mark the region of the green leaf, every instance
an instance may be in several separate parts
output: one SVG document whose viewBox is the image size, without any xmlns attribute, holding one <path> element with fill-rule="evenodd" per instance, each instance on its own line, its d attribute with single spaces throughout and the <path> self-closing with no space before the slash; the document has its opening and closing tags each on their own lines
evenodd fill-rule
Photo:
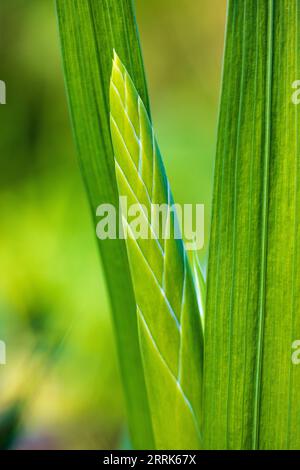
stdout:
<svg viewBox="0 0 300 470">
<path fill-rule="evenodd" d="M 293 83 L 300 78 L 299 0 L 262 1 L 252 0 L 230 0 L 228 4 L 228 19 L 223 84 L 215 175 L 213 211 L 209 261 L 205 331 L 204 390 L 205 428 L 205 445 L 211 449 L 294 449 L 300 447 L 300 367 L 292 364 L 292 342 L 300 336 L 299 296 L 300 282 L 300 230 L 299 222 L 300 196 L 299 173 L 299 108 L 292 103 Z"/>
<path fill-rule="evenodd" d="M 82 173 L 88 193 L 95 224 L 96 208 L 104 202 L 118 206 L 118 192 L 115 178 L 114 163 L 109 124 L 109 87 L 113 46 L 117 48 L 122 58 L 135 81 L 137 88 L 145 103 L 148 110 L 148 100 L 143 67 L 132 4 L 131 0 L 56 0 L 58 20 L 62 51 L 65 78 L 74 136 L 76 142 Z M 121 372 L 125 390 L 131 434 L 134 448 L 153 448 L 153 442 L 151 421 L 149 411 L 138 339 L 136 309 L 124 240 L 98 240 L 99 246 L 111 302 Z"/>
<path fill-rule="evenodd" d="M 200 423 L 201 419 L 202 357 L 202 334 L 200 317 L 193 279 L 182 239 L 176 239 L 174 235 L 178 222 L 175 211 L 171 210 L 173 201 L 170 189 L 152 127 L 147 111 L 126 69 L 115 53 L 111 79 L 110 92 L 111 132 L 115 154 L 117 179 L 120 196 L 127 198 L 128 209 L 135 204 L 141 225 L 147 228 L 147 233 L 138 238 L 134 232 L 134 220 L 130 220 L 130 213 L 123 209 L 124 228 L 137 306 L 140 339 L 156 449 L 184 449 L 199 448 L 201 444 Z M 167 219 L 170 223 L 170 237 L 165 237 L 167 224 L 160 230 L 155 222 L 158 211 L 157 205 L 163 205 L 167 208 Z"/>
</svg>

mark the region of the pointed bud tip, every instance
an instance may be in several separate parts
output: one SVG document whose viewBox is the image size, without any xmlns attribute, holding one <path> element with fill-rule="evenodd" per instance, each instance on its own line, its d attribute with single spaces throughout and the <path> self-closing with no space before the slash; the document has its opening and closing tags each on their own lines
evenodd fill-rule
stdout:
<svg viewBox="0 0 300 470">
<path fill-rule="evenodd" d="M 122 62 L 115 49 L 114 47 L 113 50 L 113 65 L 117 67 L 121 72 L 124 71 L 125 68 Z"/>
</svg>

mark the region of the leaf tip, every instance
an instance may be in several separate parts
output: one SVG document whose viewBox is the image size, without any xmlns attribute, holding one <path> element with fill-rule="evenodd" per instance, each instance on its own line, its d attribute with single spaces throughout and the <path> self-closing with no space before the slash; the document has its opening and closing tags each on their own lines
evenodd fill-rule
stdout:
<svg viewBox="0 0 300 470">
<path fill-rule="evenodd" d="M 113 68 L 116 68 L 121 75 L 123 75 L 125 70 L 125 68 L 122 62 L 115 49 L 113 47 Z"/>
</svg>

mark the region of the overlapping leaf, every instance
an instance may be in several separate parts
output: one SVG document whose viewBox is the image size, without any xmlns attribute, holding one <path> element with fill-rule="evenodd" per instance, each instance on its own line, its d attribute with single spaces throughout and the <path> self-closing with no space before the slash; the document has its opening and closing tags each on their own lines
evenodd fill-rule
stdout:
<svg viewBox="0 0 300 470">
<path fill-rule="evenodd" d="M 127 198 L 127 207 L 134 206 L 139 209 L 140 224 L 147 227 L 148 233 L 137 237 L 134 232 L 129 212 L 123 210 L 124 228 L 136 300 L 141 346 L 156 447 L 168 449 L 181 448 L 197 448 L 201 446 L 201 430 L 202 346 L 202 334 L 200 317 L 193 279 L 182 240 L 174 237 L 177 225 L 176 213 L 172 209 L 172 196 L 150 120 L 146 110 L 127 71 L 115 53 L 110 88 L 111 133 L 114 148 L 117 180 L 120 195 Z M 167 207 L 167 218 L 170 223 L 170 237 L 166 237 L 164 231 L 168 224 L 161 231 L 153 222 L 155 212 L 162 203 Z"/>
</svg>

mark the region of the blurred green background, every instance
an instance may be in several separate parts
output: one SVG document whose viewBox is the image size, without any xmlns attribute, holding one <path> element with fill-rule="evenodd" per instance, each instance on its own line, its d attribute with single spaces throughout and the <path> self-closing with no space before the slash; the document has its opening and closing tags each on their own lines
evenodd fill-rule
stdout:
<svg viewBox="0 0 300 470">
<path fill-rule="evenodd" d="M 0 78 L 7 84 L 7 104 L 0 107 L 0 182 L 0 338 L 7 344 L 7 364 L 0 367 L 0 447 L 47 449 L 107 449 L 127 446 L 126 421 L 107 295 L 95 240 L 95 233 L 78 167 L 71 134 L 64 90 L 54 5 L 52 0 L 2 0 L 0 7 Z M 225 0 L 137 0 L 136 7 L 151 100 L 154 124 L 176 201 L 181 203 L 196 202 L 205 204 L 206 218 L 206 245 L 200 256 L 206 257 L 212 184 L 212 178 L 225 16 Z"/>
</svg>

